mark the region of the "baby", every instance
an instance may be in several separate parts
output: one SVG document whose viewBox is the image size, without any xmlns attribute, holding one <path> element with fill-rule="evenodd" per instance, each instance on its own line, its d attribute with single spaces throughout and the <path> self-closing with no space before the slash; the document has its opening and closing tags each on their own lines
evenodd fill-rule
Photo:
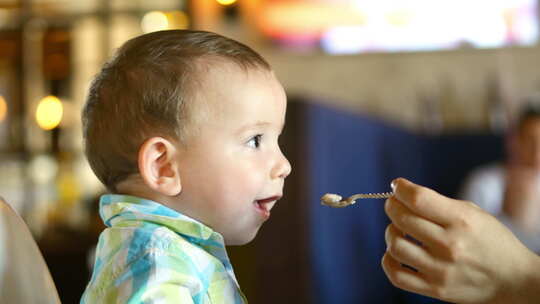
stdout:
<svg viewBox="0 0 540 304">
<path fill-rule="evenodd" d="M 100 214 L 107 227 L 100 236 L 92 277 L 80 303 L 247 303 L 237 283 L 225 246 L 246 244 L 252 240 L 261 226 L 270 216 L 271 209 L 281 197 L 284 181 L 292 168 L 280 149 L 277 141 L 284 126 L 286 107 L 286 94 L 267 62 L 258 54 L 243 44 L 216 34 L 202 31 L 172 30 L 146 34 L 126 42 L 104 66 L 91 85 L 82 115 L 86 156 L 94 172 L 112 194 L 101 196 Z"/>
</svg>

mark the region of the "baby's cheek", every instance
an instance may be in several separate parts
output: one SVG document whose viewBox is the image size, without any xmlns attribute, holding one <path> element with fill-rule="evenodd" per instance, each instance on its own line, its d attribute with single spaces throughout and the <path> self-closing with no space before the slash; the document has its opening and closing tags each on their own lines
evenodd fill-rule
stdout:
<svg viewBox="0 0 540 304">
<path fill-rule="evenodd" d="M 245 176 L 237 176 L 235 179 L 235 183 L 228 189 L 231 190 L 230 196 L 235 198 L 235 201 L 239 201 L 254 200 L 256 199 L 259 192 L 260 186 L 259 180 L 253 177 L 255 176 L 249 176 L 243 175 Z"/>
</svg>

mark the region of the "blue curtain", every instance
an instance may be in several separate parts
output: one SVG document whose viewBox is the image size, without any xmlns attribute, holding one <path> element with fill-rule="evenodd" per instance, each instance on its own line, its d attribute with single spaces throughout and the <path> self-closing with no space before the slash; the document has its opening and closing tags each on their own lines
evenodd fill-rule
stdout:
<svg viewBox="0 0 540 304">
<path fill-rule="evenodd" d="M 359 200 L 356 205 L 341 209 L 337 209 L 321 206 L 319 202 L 321 195 L 330 192 L 346 196 L 357 193 L 382 192 L 390 191 L 390 181 L 397 177 L 406 177 L 417 183 L 428 186 L 445 195 L 454 196 L 467 173 L 474 167 L 503 157 L 503 141 L 501 136 L 486 134 L 465 134 L 432 136 L 415 134 L 411 132 L 362 115 L 353 114 L 310 103 L 307 107 L 307 132 L 309 180 L 309 232 L 309 241 L 313 279 L 313 288 L 315 303 L 327 304 L 334 303 L 346 304 L 353 303 L 442 303 L 435 300 L 399 290 L 390 284 L 379 263 L 385 250 L 384 233 L 388 220 L 383 209 L 384 200 Z"/>
</svg>

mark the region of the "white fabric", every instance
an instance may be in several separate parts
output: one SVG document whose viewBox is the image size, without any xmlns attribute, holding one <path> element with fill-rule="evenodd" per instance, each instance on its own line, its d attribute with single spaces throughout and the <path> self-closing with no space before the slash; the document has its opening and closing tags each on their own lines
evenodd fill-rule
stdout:
<svg viewBox="0 0 540 304">
<path fill-rule="evenodd" d="M 511 230 L 516 236 L 522 242 L 531 250 L 540 254 L 540 234 L 527 232 L 521 229 L 513 223 L 511 218 L 506 215 L 502 210 L 506 185 L 505 170 L 501 164 L 491 164 L 474 170 L 465 181 L 460 197 L 462 199 L 471 201 L 483 209 L 495 216 Z"/>
<path fill-rule="evenodd" d="M 55 304 L 60 302 L 56 289 L 47 266 L 29 230 L 24 222 L 7 203 L 0 199 L 0 303 L 21 304 Z"/>
<path fill-rule="evenodd" d="M 492 164 L 475 170 L 470 174 L 465 183 L 462 191 L 461 198 L 467 200 L 472 201 L 483 209 L 492 214 L 496 215 L 500 213 L 502 208 L 505 188 L 506 187 L 504 167 L 499 164 Z"/>
</svg>

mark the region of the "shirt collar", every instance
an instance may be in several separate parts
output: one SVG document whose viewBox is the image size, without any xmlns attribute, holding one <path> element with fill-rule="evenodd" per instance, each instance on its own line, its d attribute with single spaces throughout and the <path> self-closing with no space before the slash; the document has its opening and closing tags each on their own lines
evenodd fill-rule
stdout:
<svg viewBox="0 0 540 304">
<path fill-rule="evenodd" d="M 105 224 L 110 227 L 119 227 L 140 226 L 146 224 L 164 226 L 181 235 L 192 243 L 199 246 L 222 262 L 226 270 L 237 285 L 238 286 L 230 261 L 227 254 L 223 237 L 218 233 L 198 221 L 154 201 L 133 196 L 113 194 L 107 194 L 100 197 L 100 215 Z"/>
<path fill-rule="evenodd" d="M 127 195 L 107 194 L 100 197 L 100 215 L 105 224 L 110 227 L 117 226 L 130 226 L 130 222 L 146 222 L 150 224 L 155 224 L 167 227 L 175 232 L 187 237 L 192 241 L 199 243 L 216 242 L 221 243 L 224 247 L 224 241 L 221 235 L 198 221 L 154 201 L 133 196 Z"/>
</svg>

